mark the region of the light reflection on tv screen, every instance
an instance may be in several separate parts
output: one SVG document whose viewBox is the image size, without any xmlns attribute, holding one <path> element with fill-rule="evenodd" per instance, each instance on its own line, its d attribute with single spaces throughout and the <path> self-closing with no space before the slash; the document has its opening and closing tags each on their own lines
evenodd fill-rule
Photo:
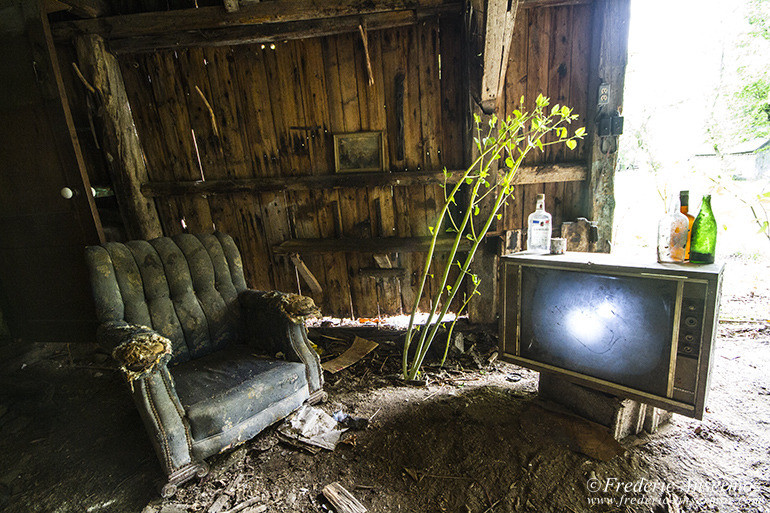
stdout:
<svg viewBox="0 0 770 513">
<path fill-rule="evenodd" d="M 522 267 L 520 355 L 526 358 L 658 395 L 666 396 L 677 283 L 673 281 L 635 277 L 601 275 L 579 272 L 529 267 Z"/>
</svg>

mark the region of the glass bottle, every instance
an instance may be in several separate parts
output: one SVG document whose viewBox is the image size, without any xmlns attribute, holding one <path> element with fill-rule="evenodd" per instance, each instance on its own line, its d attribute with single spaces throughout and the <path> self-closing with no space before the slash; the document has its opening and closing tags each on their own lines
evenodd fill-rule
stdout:
<svg viewBox="0 0 770 513">
<path fill-rule="evenodd" d="M 691 238 L 691 246 L 690 259 L 691 263 L 706 264 L 715 262 L 715 256 L 717 232 L 717 227 L 715 218 L 711 208 L 711 196 L 706 194 L 703 198 L 700 210 L 693 224 L 693 230 Z"/>
<path fill-rule="evenodd" d="M 536 210 L 528 216 L 527 233 L 527 251 L 550 253 L 550 246 L 552 230 L 552 217 L 544 208 L 545 194 L 537 194 Z"/>
<path fill-rule="evenodd" d="M 689 191 L 685 190 L 680 191 L 680 212 L 687 217 L 688 221 L 688 230 L 687 243 L 685 249 L 685 259 L 686 261 L 690 259 L 690 252 L 692 229 L 695 217 L 688 213 L 689 207 Z"/>
<path fill-rule="evenodd" d="M 657 249 L 659 262 L 670 262 L 679 263 L 684 262 L 689 224 L 686 216 L 681 213 L 678 199 L 673 198 L 666 214 L 660 221 L 658 227 L 658 242 Z"/>
</svg>

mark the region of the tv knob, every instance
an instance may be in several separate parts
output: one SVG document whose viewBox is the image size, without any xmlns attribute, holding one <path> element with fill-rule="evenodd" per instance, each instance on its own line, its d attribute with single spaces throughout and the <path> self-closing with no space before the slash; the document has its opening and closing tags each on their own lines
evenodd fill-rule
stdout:
<svg viewBox="0 0 770 513">
<path fill-rule="evenodd" d="M 689 346 L 685 346 L 684 348 L 684 352 L 687 353 L 692 353 L 692 348 Z"/>
<path fill-rule="evenodd" d="M 697 326 L 698 322 L 698 320 L 694 317 L 690 316 L 690 317 L 685 318 L 685 325 L 688 327 L 693 327 Z"/>
<path fill-rule="evenodd" d="M 691 334 L 686 334 L 684 338 L 687 343 L 692 343 L 694 340 L 694 336 Z"/>
</svg>

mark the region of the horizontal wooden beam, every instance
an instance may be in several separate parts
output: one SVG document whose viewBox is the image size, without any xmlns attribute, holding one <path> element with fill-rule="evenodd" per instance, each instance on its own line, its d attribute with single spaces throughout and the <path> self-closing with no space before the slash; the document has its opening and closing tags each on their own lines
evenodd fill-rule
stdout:
<svg viewBox="0 0 770 513">
<path fill-rule="evenodd" d="M 382 278 L 387 279 L 394 278 L 398 279 L 405 278 L 407 274 L 406 269 L 402 268 L 359 268 L 359 275 L 375 278 Z"/>
<path fill-rule="evenodd" d="M 520 0 L 519 5 L 520 8 L 551 7 L 555 7 L 573 5 L 584 5 L 593 3 L 593 0 Z"/>
<path fill-rule="evenodd" d="M 110 13 L 110 7 L 108 3 L 103 0 L 57 0 L 61 3 L 66 4 L 68 12 L 84 18 L 95 18 L 105 16 Z"/>
<path fill-rule="evenodd" d="M 99 34 L 108 39 L 124 38 L 249 25 L 272 24 L 354 15 L 358 16 L 392 11 L 413 10 L 428 7 L 437 7 L 444 3 L 442 0 L 338 0 L 334 2 L 326 2 L 318 0 L 276 0 L 267 2 L 249 3 L 233 13 L 228 13 L 223 5 L 198 8 L 150 12 L 93 19 L 89 20 L 67 21 L 55 24 L 52 29 L 55 38 L 69 38 L 79 34 L 90 33 Z"/>
<path fill-rule="evenodd" d="M 248 25 L 211 29 L 206 29 L 113 39 L 110 40 L 110 50 L 116 54 L 128 54 L 150 52 L 194 46 L 231 46 L 249 44 L 262 44 L 356 32 L 361 24 L 365 24 L 368 31 L 400 27 L 416 24 L 426 19 L 443 13 L 460 12 L 460 3 L 450 5 L 413 10 L 407 10 L 319 19 L 255 25 Z"/>
<path fill-rule="evenodd" d="M 347 173 L 326 175 L 266 177 L 252 179 L 169 182 L 149 182 L 141 186 L 142 193 L 148 197 L 157 197 L 191 195 L 210 195 L 249 192 L 305 191 L 312 189 L 337 189 L 344 188 L 431 185 L 443 183 L 445 179 L 443 172 L 385 172 L 381 173 Z M 588 177 L 587 166 L 583 163 L 564 163 L 535 166 L 527 166 L 520 168 L 515 179 L 515 184 L 526 184 L 583 181 Z M 463 174 L 463 171 L 450 171 L 447 183 L 456 183 Z"/>
<path fill-rule="evenodd" d="M 379 237 L 375 238 L 310 239 L 291 239 L 277 245 L 273 249 L 275 254 L 284 255 L 301 254 L 305 255 L 312 254 L 335 253 L 373 253 L 378 254 L 400 252 L 423 252 L 429 249 L 431 242 L 431 237 Z M 450 250 L 454 241 L 454 237 L 441 237 L 437 240 L 436 251 L 445 252 Z M 467 250 L 470 246 L 470 241 L 462 241 L 460 250 Z"/>
</svg>

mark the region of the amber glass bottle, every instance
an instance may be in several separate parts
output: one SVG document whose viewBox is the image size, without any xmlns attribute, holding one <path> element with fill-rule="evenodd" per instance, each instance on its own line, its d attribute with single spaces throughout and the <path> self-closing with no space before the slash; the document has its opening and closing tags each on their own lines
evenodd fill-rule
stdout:
<svg viewBox="0 0 770 513">
<path fill-rule="evenodd" d="M 686 261 L 690 259 L 690 250 L 692 230 L 695 217 L 688 213 L 689 207 L 689 191 L 683 190 L 685 191 L 680 191 L 680 212 L 687 218 L 688 222 L 688 230 L 687 241 L 685 251 L 685 259 Z"/>
</svg>

